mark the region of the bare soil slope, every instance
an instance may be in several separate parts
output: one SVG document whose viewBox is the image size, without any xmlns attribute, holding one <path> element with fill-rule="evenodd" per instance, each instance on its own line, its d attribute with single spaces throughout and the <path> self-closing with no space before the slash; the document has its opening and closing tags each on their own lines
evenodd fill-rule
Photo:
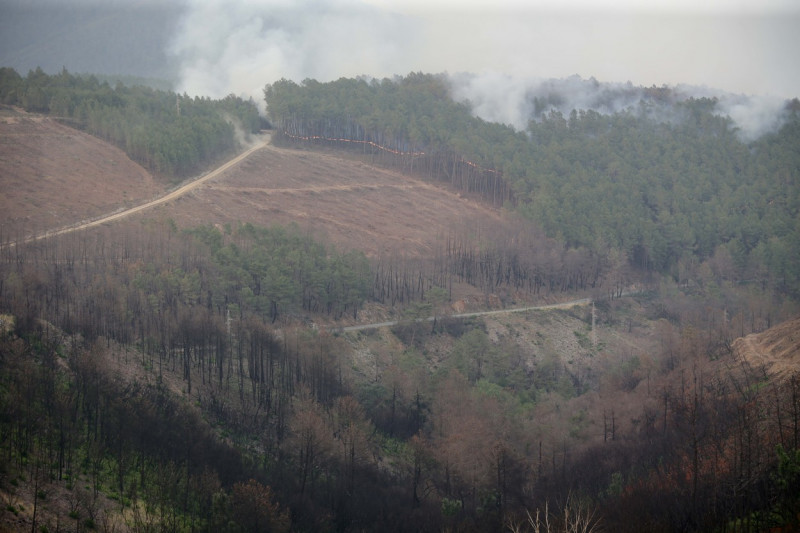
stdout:
<svg viewBox="0 0 800 533">
<path fill-rule="evenodd" d="M 344 249 L 359 249 L 372 256 L 394 254 L 421 256 L 433 251 L 437 238 L 464 219 L 500 219 L 500 211 L 445 189 L 402 174 L 331 154 L 266 146 L 178 199 L 145 210 L 135 216 L 171 218 L 182 226 L 247 222 L 262 226 L 296 223 L 319 239 L 329 241 Z M 3 194 L 0 198 L 0 221 L 3 239 L 14 239 L 68 226 L 144 203 L 166 192 L 163 186 L 116 147 L 45 117 L 6 108 L 0 110 L 0 177 Z"/>
<path fill-rule="evenodd" d="M 734 342 L 733 347 L 736 353 L 754 367 L 764 367 L 767 373 L 778 378 L 785 378 L 800 371 L 800 316 L 773 327 L 761 333 L 749 335 L 738 339 Z"/>
<path fill-rule="evenodd" d="M 22 235 L 27 235 L 68 225 L 109 212 L 121 207 L 133 205 L 162 193 L 164 189 L 146 170 L 134 162 L 121 150 L 92 136 L 61 124 L 53 119 L 3 107 L 0 112 L 0 225 L 3 229 L 3 238 L 15 239 Z"/>
<path fill-rule="evenodd" d="M 500 219 L 500 212 L 452 192 L 406 175 L 328 153 L 302 151 L 267 146 L 218 177 L 202 185 L 173 205 L 164 207 L 181 226 L 208 223 L 224 224 L 240 222 L 263 226 L 294 223 L 309 231 L 317 238 L 347 249 L 359 249 L 372 256 L 395 253 L 417 256 L 432 252 L 437 236 L 446 234 L 453 225 L 466 218 Z"/>
</svg>

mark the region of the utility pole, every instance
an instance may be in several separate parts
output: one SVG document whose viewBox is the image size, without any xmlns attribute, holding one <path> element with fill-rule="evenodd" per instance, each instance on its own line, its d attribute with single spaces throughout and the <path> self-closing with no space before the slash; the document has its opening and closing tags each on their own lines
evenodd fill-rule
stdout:
<svg viewBox="0 0 800 533">
<path fill-rule="evenodd" d="M 596 321 L 596 317 L 595 304 L 592 300 L 592 322 L 591 326 L 592 338 L 592 343 L 594 348 L 597 349 Z"/>
</svg>

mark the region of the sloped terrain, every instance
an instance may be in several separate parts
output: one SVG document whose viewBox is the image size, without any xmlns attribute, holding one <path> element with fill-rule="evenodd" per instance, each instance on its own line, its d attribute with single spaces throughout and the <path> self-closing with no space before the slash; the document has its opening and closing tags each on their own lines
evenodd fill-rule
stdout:
<svg viewBox="0 0 800 533">
<path fill-rule="evenodd" d="M 319 239 L 328 241 L 346 249 L 358 249 L 371 256 L 394 254 L 420 256 L 432 253 L 437 239 L 462 220 L 499 219 L 501 212 L 462 196 L 400 173 L 330 154 L 268 147 L 251 155 L 244 161 L 174 202 L 144 212 L 139 216 L 173 218 L 181 227 L 205 224 L 250 223 L 261 226 L 296 223 Z M 0 202 L 1 222 L 9 239 L 70 225 L 142 203 L 165 192 L 164 188 L 147 172 L 114 146 L 50 119 L 13 110 L 4 110 L 0 124 L 0 165 L 4 194 Z"/>
<path fill-rule="evenodd" d="M 738 356 L 747 361 L 753 367 L 763 367 L 768 374 L 777 378 L 786 378 L 800 370 L 800 316 L 775 326 L 761 333 L 748 335 L 738 339 L 734 342 L 733 347 Z"/>
<path fill-rule="evenodd" d="M 181 225 L 212 223 L 220 224 L 242 222 L 262 226 L 295 223 L 311 232 L 316 238 L 346 249 L 358 249 L 370 256 L 399 253 L 415 256 L 430 254 L 438 237 L 445 235 L 458 220 L 481 218 L 496 220 L 500 217 L 499 211 L 436 186 L 399 173 L 331 154 L 287 149 L 268 146 L 214 180 L 210 181 L 169 207 L 169 216 Z"/>
<path fill-rule="evenodd" d="M 369 256 L 429 257 L 452 228 L 505 219 L 503 213 L 446 189 L 360 161 L 353 156 L 267 146 L 195 183 L 183 192 L 94 230 L 108 242 L 142 239 L 141 254 L 113 263 L 119 277 L 108 276 L 102 252 L 96 260 L 52 262 L 43 245 L 30 246 L 32 261 L 9 261 L 8 290 L 29 330 L 40 311 L 32 303 L 48 300 L 46 263 L 72 280 L 72 294 L 87 296 L 68 305 L 90 338 L 134 322 L 139 312 L 164 329 L 140 325 L 128 338 L 145 340 L 141 351 L 134 344 L 117 346 L 102 337 L 85 351 L 70 351 L 68 338 L 47 333 L 66 348 L 37 344 L 42 361 L 60 361 L 50 367 L 29 357 L 35 350 L 7 334 L 3 348 L 17 368 L 2 391 L 31 391 L 27 398 L 37 398 L 31 369 L 52 367 L 74 375 L 76 383 L 96 382 L 106 401 L 64 393 L 64 402 L 104 408 L 105 435 L 98 437 L 76 426 L 70 434 L 86 461 L 103 456 L 92 443 L 117 446 L 115 427 L 141 431 L 129 444 L 172 464 L 186 460 L 191 446 L 227 488 L 238 470 L 218 459 L 232 442 L 261 458 L 269 445 L 277 464 L 289 464 L 283 475 L 267 478 L 300 517 L 322 515 L 339 495 L 356 494 L 340 501 L 360 512 L 377 508 L 385 486 L 390 502 L 413 502 L 418 475 L 432 492 L 420 502 L 435 530 L 448 495 L 437 463 L 480 490 L 494 491 L 499 466 L 521 472 L 509 494 L 536 490 L 543 502 L 575 468 L 577 484 L 602 497 L 610 524 L 625 523 L 642 502 L 629 496 L 644 493 L 644 502 L 674 502 L 676 508 L 688 508 L 698 485 L 728 498 L 723 489 L 743 478 L 716 449 L 766 465 L 756 452 L 774 449 L 772 437 L 786 434 L 786 410 L 772 422 L 756 415 L 778 394 L 771 390 L 746 406 L 720 386 L 712 402 L 704 393 L 734 370 L 754 374 L 748 365 L 730 364 L 730 353 L 702 317 L 719 313 L 682 307 L 688 300 L 660 301 L 639 292 L 589 308 L 581 296 L 562 290 L 544 297 L 570 299 L 578 305 L 567 309 L 492 315 L 462 322 L 442 320 L 438 328 L 408 319 L 396 326 L 349 332 L 308 334 L 307 323 L 268 325 L 259 320 L 233 322 L 211 298 L 194 292 L 193 278 L 177 265 L 198 269 L 206 264 L 181 251 L 171 220 L 181 227 L 251 223 L 261 226 L 296 223 L 319 240 L 365 251 Z M 2 202 L 46 229 L 53 211 L 62 214 L 56 227 L 145 203 L 147 199 L 127 202 L 119 187 L 142 169 L 107 177 L 96 166 L 113 152 L 108 146 L 42 118 L 10 115 L 9 126 L 25 126 L 44 138 L 66 138 L 60 152 L 40 149 L 24 155 L 21 143 L 1 163 L 19 165 L 37 185 L 25 189 L 27 196 Z M 5 510 L 0 519 L 0 531 L 30 529 L 41 523 L 52 531 L 79 517 L 86 529 L 124 530 L 148 499 L 128 491 L 132 505 L 125 508 L 124 471 L 133 462 L 123 459 L 108 471 L 69 470 L 70 480 L 37 487 L 29 465 L 19 460 L 0 494 Z M 326 479 L 346 481 L 339 468 L 359 454 L 358 482 L 350 487 L 317 484 L 319 501 L 297 502 L 293 475 L 303 468 L 292 461 L 303 426 L 319 433 L 317 468 Z M 736 342 L 737 353 L 781 376 L 796 366 L 798 319 Z M 39 420 L 55 421 L 45 401 L 29 406 L 13 397 L 4 424 L 30 419 L 30 428 L 46 427 Z M 696 420 L 717 419 L 741 407 L 753 413 L 740 419 L 764 422 L 756 434 L 746 434 L 752 424 L 723 424 L 699 442 Z M 471 295 L 452 294 L 452 312 L 509 306 L 490 289 Z M 298 376 L 329 404 L 280 388 L 293 380 L 274 380 L 268 389 L 255 361 L 279 375 Z M 81 168 L 70 170 L 71 146 L 94 142 L 100 151 Z M 391 448 L 424 429 L 422 470 L 408 452 Z M 403 317 L 397 309 L 371 301 L 364 317 L 371 322 Z M 155 470 L 138 487 L 179 486 Z M 272 411 L 271 395 L 296 401 L 294 409 Z M 239 355 L 239 365 L 212 366 L 209 347 L 216 347 L 216 361 L 234 361 L 225 348 Z M 285 444 L 271 438 L 287 419 L 290 432 Z M 676 529 L 670 508 L 649 510 Z M 509 451 L 510 467 L 495 461 L 498 444 Z M 158 317 L 159 304 L 192 294 Z M 626 516 L 614 522 L 614 492 Z M 362 426 L 334 427 L 334 421 L 355 420 Z M 161 400 L 162 412 L 138 402 Z M 338 435 L 353 435 L 349 451 Z M 305 419 L 317 406 L 325 417 Z M 87 500 L 94 483 L 101 498 Z M 196 419 L 197 425 L 177 426 L 176 421 Z M 310 523 L 297 530 L 325 530 Z M 197 337 L 204 331 L 218 332 L 217 337 Z M 0 324 L 10 332 L 10 314 Z M 194 484 L 187 468 L 185 487 Z M 161 509 L 186 505 L 177 500 Z M 719 484 L 723 472 L 732 483 Z M 18 188 L 30 185 L 16 176 Z M 724 333 L 735 331 L 732 318 Z M 13 134 L 1 138 L 11 146 Z M 41 372 L 43 381 L 57 376 Z"/>
<path fill-rule="evenodd" d="M 27 235 L 68 225 L 112 211 L 124 206 L 131 206 L 160 194 L 165 189 L 147 171 L 133 161 L 121 150 L 92 136 L 59 123 L 52 119 L 4 107 L 0 112 L 0 177 L 3 193 L 0 197 L 0 224 L 3 228 L 3 238 L 15 239 L 20 235 Z"/>
</svg>

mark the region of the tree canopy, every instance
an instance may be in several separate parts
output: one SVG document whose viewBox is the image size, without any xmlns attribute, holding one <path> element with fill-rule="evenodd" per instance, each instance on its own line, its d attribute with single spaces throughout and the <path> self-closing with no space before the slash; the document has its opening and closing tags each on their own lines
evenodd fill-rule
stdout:
<svg viewBox="0 0 800 533">
<path fill-rule="evenodd" d="M 86 130 L 90 133 L 118 145 L 134 160 L 153 172 L 169 177 L 182 177 L 198 171 L 220 156 L 235 149 L 237 142 L 236 128 L 248 133 L 257 132 L 262 125 L 255 103 L 230 95 L 220 100 L 178 94 L 171 91 L 158 90 L 143 85 L 127 86 L 118 83 L 113 87 L 106 82 L 101 82 L 94 76 L 76 76 L 64 70 L 57 75 L 48 75 L 40 69 L 30 72 L 23 78 L 11 68 L 1 68 L 0 73 L 0 103 L 20 106 L 29 112 L 44 113 Z"/>
<path fill-rule="evenodd" d="M 800 274 L 788 265 L 800 263 L 800 120 L 797 101 L 787 102 L 783 127 L 752 141 L 744 141 L 732 119 L 724 115 L 716 98 L 679 98 L 667 89 L 646 91 L 639 106 L 608 114 L 574 109 L 567 117 L 538 101 L 526 132 L 473 117 L 469 104 L 453 101 L 446 75 L 413 74 L 384 80 L 345 79 L 324 83 L 306 79 L 300 84 L 285 79 L 264 87 L 268 113 L 278 128 L 278 138 L 292 142 L 324 142 L 375 154 L 376 160 L 479 194 L 491 201 L 508 204 L 571 247 L 586 247 L 597 252 L 613 247 L 633 265 L 683 280 L 686 265 L 708 262 L 720 276 L 732 281 L 754 280 L 771 281 L 781 290 L 800 293 Z"/>
</svg>

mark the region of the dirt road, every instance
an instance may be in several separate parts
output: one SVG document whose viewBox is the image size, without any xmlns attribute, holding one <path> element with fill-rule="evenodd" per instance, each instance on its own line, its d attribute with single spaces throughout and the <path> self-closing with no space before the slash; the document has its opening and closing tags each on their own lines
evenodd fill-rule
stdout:
<svg viewBox="0 0 800 533">
<path fill-rule="evenodd" d="M 44 239 L 87 229 L 118 220 L 153 207 L 172 201 L 186 194 L 204 183 L 217 177 L 224 172 L 241 162 L 254 152 L 266 146 L 269 141 L 269 136 L 262 136 L 259 142 L 229 161 L 212 171 L 195 180 L 180 187 L 156 199 L 128 209 L 105 215 L 91 221 L 48 231 L 26 238 L 22 243 L 29 243 Z M 17 243 L 13 242 L 7 245 L 13 248 Z"/>
<path fill-rule="evenodd" d="M 418 319 L 417 322 L 431 322 L 436 319 L 453 318 L 466 318 L 505 314 L 519 312 L 559 309 L 567 309 L 576 306 L 583 306 L 591 304 L 591 299 L 584 298 L 561 303 L 513 308 L 455 314 L 443 315 Z M 379 323 L 365 324 L 342 327 L 330 327 L 329 330 L 335 332 L 348 332 L 365 330 L 398 325 L 402 321 L 389 321 Z"/>
</svg>

